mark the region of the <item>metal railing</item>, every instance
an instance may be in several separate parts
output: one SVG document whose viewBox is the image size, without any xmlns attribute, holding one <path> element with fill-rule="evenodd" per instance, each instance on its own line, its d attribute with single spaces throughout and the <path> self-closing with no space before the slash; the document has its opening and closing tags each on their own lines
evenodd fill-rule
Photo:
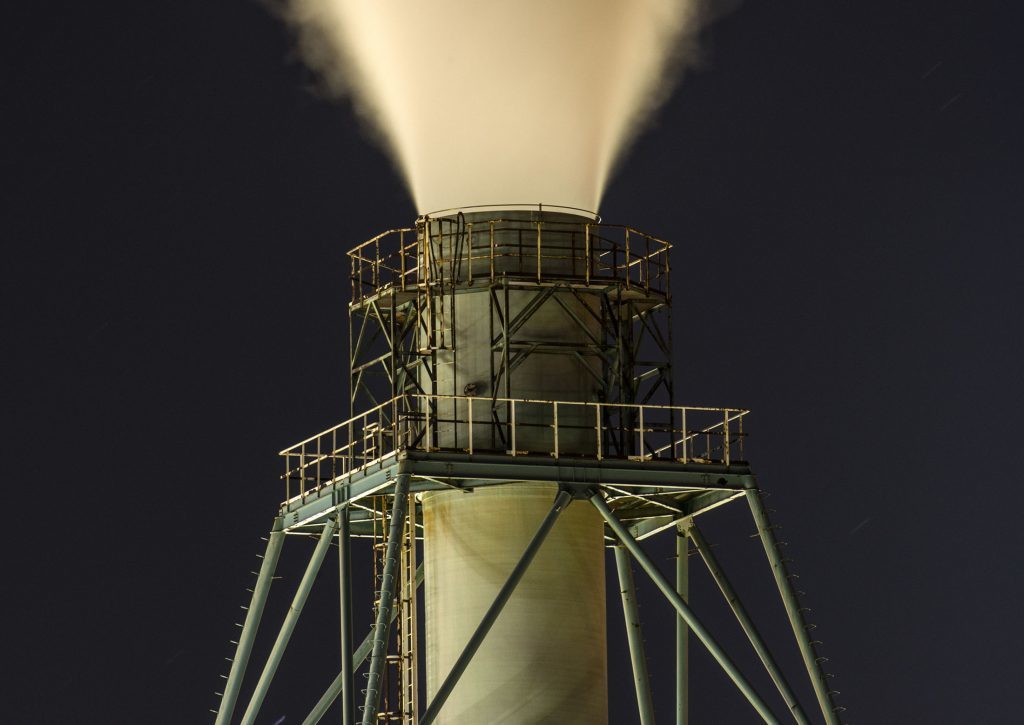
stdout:
<svg viewBox="0 0 1024 725">
<path fill-rule="evenodd" d="M 416 394 L 398 396 L 279 452 L 284 459 L 285 501 L 303 497 L 344 477 L 364 469 L 401 450 L 444 451 L 472 454 L 499 454 L 511 457 L 537 455 L 559 458 L 619 459 L 731 465 L 744 461 L 742 419 L 749 411 L 731 408 L 623 404 Z"/>
<path fill-rule="evenodd" d="M 496 219 L 472 222 L 449 218 L 427 219 L 418 222 L 416 227 L 389 230 L 359 245 L 350 251 L 352 294 L 354 304 L 383 291 L 413 289 L 420 284 L 492 282 L 500 278 L 536 282 L 569 280 L 585 284 L 618 282 L 626 288 L 663 293 L 669 289 L 669 243 L 626 226 L 587 222 L 542 221 Z"/>
</svg>

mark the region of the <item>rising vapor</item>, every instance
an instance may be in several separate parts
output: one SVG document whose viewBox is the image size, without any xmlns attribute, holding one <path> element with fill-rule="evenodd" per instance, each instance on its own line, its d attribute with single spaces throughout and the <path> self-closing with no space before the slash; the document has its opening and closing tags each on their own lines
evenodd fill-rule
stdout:
<svg viewBox="0 0 1024 725">
<path fill-rule="evenodd" d="M 709 4 L 700 0 L 520 0 L 513 2 L 454 0 L 284 0 L 279 11 L 296 30 L 303 57 L 334 93 L 349 94 L 388 148 L 404 176 L 420 212 L 479 204 L 543 202 L 596 210 L 614 164 L 696 54 L 696 34 L 709 17 Z"/>
</svg>

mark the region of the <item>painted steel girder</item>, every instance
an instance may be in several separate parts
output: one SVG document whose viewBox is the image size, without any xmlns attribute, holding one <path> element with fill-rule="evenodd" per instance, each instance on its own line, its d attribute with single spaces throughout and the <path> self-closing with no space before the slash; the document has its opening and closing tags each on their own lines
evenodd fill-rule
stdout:
<svg viewBox="0 0 1024 725">
<path fill-rule="evenodd" d="M 553 458 L 538 456 L 476 455 L 406 450 L 386 455 L 377 462 L 282 504 L 280 514 L 285 529 L 290 531 L 318 520 L 340 505 L 379 494 L 393 485 L 399 474 L 408 473 L 412 476 L 410 490 L 416 492 L 454 488 L 466 489 L 522 481 L 554 482 L 582 492 L 605 484 L 629 488 L 640 496 L 693 492 L 695 500 L 698 494 L 717 494 L 692 503 L 693 515 L 704 507 L 717 505 L 740 494 L 754 482 L 749 466 L 664 462 L 638 462 L 616 459 Z M 636 511 L 636 518 L 645 518 L 646 512 Z M 627 520 L 631 520 L 628 509 L 622 513 Z M 665 509 L 650 509 L 661 516 Z"/>
</svg>

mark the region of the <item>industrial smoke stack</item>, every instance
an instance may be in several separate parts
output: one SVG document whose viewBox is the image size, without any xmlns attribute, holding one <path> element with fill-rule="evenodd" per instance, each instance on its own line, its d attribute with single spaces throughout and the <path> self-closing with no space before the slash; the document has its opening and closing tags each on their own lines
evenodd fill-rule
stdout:
<svg viewBox="0 0 1024 725">
<path fill-rule="evenodd" d="M 284 0 L 285 16 L 296 26 L 306 58 L 336 90 L 350 92 L 392 154 L 420 211 L 455 202 L 468 206 L 420 215 L 413 226 L 385 232 L 350 249 L 350 418 L 284 450 L 284 491 L 218 708 L 216 725 L 230 725 L 285 534 L 316 537 L 316 546 L 240 722 L 254 724 L 319 570 L 336 539 L 340 580 L 340 665 L 304 722 L 317 724 L 339 701 L 343 725 L 598 724 L 609 722 L 604 549 L 613 548 L 640 724 L 653 725 L 654 713 L 633 580 L 633 561 L 650 579 L 674 614 L 674 636 L 651 639 L 675 651 L 676 723 L 689 723 L 689 642 L 698 640 L 765 723 L 780 721 L 690 608 L 687 600 L 690 545 L 701 556 L 795 722 L 810 722 L 696 526 L 696 518 L 736 499 L 749 504 L 825 723 L 838 725 L 837 707 L 818 649 L 743 452 L 745 409 L 675 406 L 672 377 L 670 243 L 627 226 L 605 224 L 587 209 L 596 209 L 613 166 L 687 58 L 699 25 L 698 0 L 641 0 L 495 3 L 338 0 Z M 639 542 L 666 531 L 676 538 L 676 581 L 667 579 Z M 357 591 L 369 589 L 374 624 L 366 635 L 351 631 Z M 373 579 L 353 585 L 351 550 L 367 539 Z M 544 199 L 544 205 L 496 204 L 525 199 Z"/>
<path fill-rule="evenodd" d="M 601 400 L 601 386 L 592 374 L 603 366 L 593 341 L 602 338 L 599 302 L 550 285 L 585 275 L 597 252 L 586 249 L 593 216 L 534 209 L 503 208 L 430 218 L 424 225 L 432 262 L 441 267 L 437 309 L 449 338 L 437 355 L 436 392 L 454 396 L 472 395 L 481 414 L 491 408 L 501 420 L 511 413 L 507 405 L 490 403 L 494 398 L 595 403 Z M 442 710 L 439 723 L 607 723 L 607 669 L 603 521 L 591 506 L 571 506 L 565 511 Z M 468 491 L 440 491 L 423 494 L 427 691 L 431 700 L 549 509 L 558 489 L 557 483 L 522 482 Z M 473 451 L 519 452 L 554 450 L 550 405 L 517 405 L 516 440 L 496 426 L 475 425 Z M 566 406 L 560 410 L 558 449 L 565 454 L 595 455 L 592 414 L 585 408 Z M 468 423 L 439 424 L 438 441 L 442 448 L 466 448 L 470 434 Z M 495 326 L 518 324 L 514 349 L 495 351 Z M 440 403 L 439 418 L 468 420 L 468 400 Z M 523 360 L 506 374 L 502 368 L 505 355 Z M 488 281 L 511 279 L 521 283 L 497 287 Z M 502 294 L 497 316 L 490 296 Z"/>
<path fill-rule="evenodd" d="M 838 725 L 838 708 L 819 651 L 743 451 L 743 409 L 674 406 L 671 377 L 669 244 L 628 227 L 608 225 L 573 211 L 515 207 L 425 215 L 414 226 L 385 233 L 351 249 L 350 358 L 353 416 L 283 451 L 285 498 L 276 517 L 217 714 L 218 725 L 230 723 L 285 533 L 316 536 L 318 542 L 241 721 L 253 725 L 332 540 L 337 539 L 341 583 L 341 669 L 304 722 L 317 723 L 340 698 L 344 724 L 404 723 L 603 723 L 608 721 L 603 549 L 609 540 L 614 550 L 641 725 L 654 723 L 631 561 L 638 563 L 675 612 L 677 722 L 687 723 L 689 639 L 698 639 L 766 724 L 780 721 L 687 604 L 689 544 L 704 562 L 796 722 L 810 722 L 696 526 L 696 518 L 738 498 L 748 502 L 826 724 Z M 360 645 L 352 637 L 351 545 L 359 537 L 372 541 L 374 625 Z M 671 584 L 638 541 L 663 532 L 676 533 L 676 582 Z M 418 585 L 425 578 L 424 616 L 419 615 Z M 357 687 L 356 673 L 366 662 L 365 687 Z M 421 666 L 426 666 L 427 693 L 419 693 Z"/>
</svg>

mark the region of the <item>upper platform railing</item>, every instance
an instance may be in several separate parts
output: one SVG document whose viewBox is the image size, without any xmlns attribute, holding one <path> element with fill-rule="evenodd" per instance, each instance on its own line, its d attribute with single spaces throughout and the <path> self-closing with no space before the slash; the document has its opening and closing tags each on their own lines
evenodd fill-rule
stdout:
<svg viewBox="0 0 1024 725">
<path fill-rule="evenodd" d="M 357 246 L 348 253 L 351 261 L 352 301 L 356 303 L 385 291 L 414 289 L 420 285 L 454 281 L 467 285 L 504 279 L 519 280 L 539 283 L 565 281 L 587 285 L 617 283 L 628 289 L 665 294 L 669 291 L 669 243 L 626 226 L 580 221 L 493 219 L 471 222 L 459 217 L 423 218 L 413 227 L 387 231 Z"/>
<path fill-rule="evenodd" d="M 362 470 L 401 450 L 441 451 L 461 453 L 566 458 L 613 459 L 730 465 L 744 463 L 742 422 L 746 409 L 622 404 L 457 396 L 404 395 L 394 398 L 279 452 L 284 459 L 285 502 L 304 497 L 353 473 Z"/>
</svg>

